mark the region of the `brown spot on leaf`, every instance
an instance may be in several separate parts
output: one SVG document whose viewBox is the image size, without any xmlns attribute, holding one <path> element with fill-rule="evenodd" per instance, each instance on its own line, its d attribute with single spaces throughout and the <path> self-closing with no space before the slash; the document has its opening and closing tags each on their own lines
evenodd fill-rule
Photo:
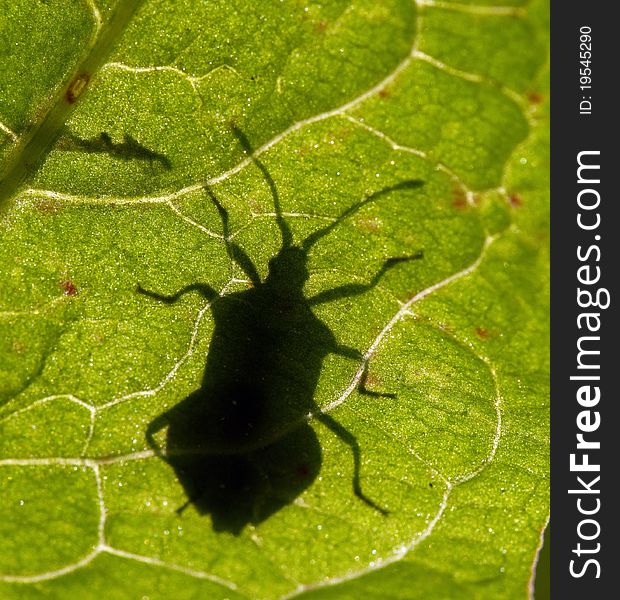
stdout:
<svg viewBox="0 0 620 600">
<path fill-rule="evenodd" d="M 477 336 L 482 339 L 488 339 L 488 338 L 490 334 L 488 330 L 486 328 L 479 326 L 480 327 L 476 327 L 475 331 Z"/>
<path fill-rule="evenodd" d="M 60 286 L 63 291 L 65 296 L 73 297 L 77 295 L 78 291 L 76 286 L 75 286 L 74 282 L 69 279 L 67 279 L 60 282 Z"/>
<path fill-rule="evenodd" d="M 467 195 L 465 191 L 461 186 L 455 185 L 452 190 L 452 206 L 460 211 L 467 209 L 468 203 L 467 199 Z"/>
<path fill-rule="evenodd" d="M 73 104 L 81 95 L 85 89 L 91 77 L 86 73 L 79 73 L 70 84 L 66 92 L 65 96 L 68 103 Z"/>
<path fill-rule="evenodd" d="M 515 207 L 519 207 L 522 206 L 523 202 L 522 198 L 518 194 L 514 193 L 512 193 L 508 196 L 508 200 L 511 206 Z"/>
<path fill-rule="evenodd" d="M 387 88 L 383 88 L 379 90 L 378 95 L 381 98 L 389 98 L 391 95 L 391 93 L 389 89 Z"/>
<path fill-rule="evenodd" d="M 326 20 L 322 20 L 315 24 L 315 31 L 318 33 L 322 33 L 326 30 L 328 26 L 328 22 Z"/>
<path fill-rule="evenodd" d="M 528 99 L 530 103 L 535 104 L 539 104 L 543 101 L 544 97 L 541 93 L 537 92 L 530 92 L 527 96 Z"/>
<path fill-rule="evenodd" d="M 44 214 L 56 214 L 61 210 L 62 206 L 61 202 L 53 199 L 41 199 L 36 202 L 35 207 L 38 211 Z"/>
<path fill-rule="evenodd" d="M 12 348 L 13 352 L 21 354 L 25 352 L 27 349 L 26 345 L 21 341 L 19 340 L 14 340 L 12 344 Z"/>
</svg>

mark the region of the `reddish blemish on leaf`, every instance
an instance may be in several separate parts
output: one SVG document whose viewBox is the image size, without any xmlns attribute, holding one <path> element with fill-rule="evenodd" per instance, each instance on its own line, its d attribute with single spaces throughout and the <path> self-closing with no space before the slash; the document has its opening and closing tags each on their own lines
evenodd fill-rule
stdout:
<svg viewBox="0 0 620 600">
<path fill-rule="evenodd" d="M 387 88 L 381 88 L 383 89 L 379 90 L 378 95 L 381 98 L 386 98 L 390 97 L 391 93 L 390 92 Z"/>
<path fill-rule="evenodd" d="M 523 202 L 521 197 L 517 194 L 513 193 L 508 196 L 508 200 L 511 206 L 515 207 L 519 207 L 522 206 Z"/>
<path fill-rule="evenodd" d="M 60 211 L 62 206 L 60 202 L 50 199 L 42 199 L 35 203 L 35 208 L 40 212 L 44 214 L 54 214 Z"/>
<path fill-rule="evenodd" d="M 482 339 L 483 339 L 487 340 L 490 334 L 488 330 L 488 329 L 478 326 L 480 327 L 476 327 L 475 331 L 477 336 Z"/>
<path fill-rule="evenodd" d="M 315 26 L 315 30 L 319 33 L 321 33 L 325 31 L 329 23 L 325 20 L 320 20 Z"/>
<path fill-rule="evenodd" d="M 530 92 L 527 97 L 530 103 L 535 104 L 540 104 L 543 100 L 544 99 L 543 95 L 538 92 Z"/>
<path fill-rule="evenodd" d="M 465 210 L 467 207 L 467 202 L 466 198 L 462 197 L 458 197 L 454 198 L 452 204 L 457 210 Z"/>
<path fill-rule="evenodd" d="M 65 296 L 73 297 L 77 295 L 78 291 L 76 285 L 70 280 L 69 279 L 61 281 L 60 286 L 63 291 Z"/>
<path fill-rule="evenodd" d="M 69 86 L 66 92 L 65 96 L 68 103 L 72 104 L 78 99 L 85 89 L 91 77 L 86 73 L 81 73 L 76 76 Z"/>
<path fill-rule="evenodd" d="M 468 205 L 467 196 L 465 191 L 462 187 L 458 186 L 454 186 L 452 190 L 452 194 L 453 198 L 452 202 L 452 206 L 458 210 L 465 210 Z"/>
</svg>

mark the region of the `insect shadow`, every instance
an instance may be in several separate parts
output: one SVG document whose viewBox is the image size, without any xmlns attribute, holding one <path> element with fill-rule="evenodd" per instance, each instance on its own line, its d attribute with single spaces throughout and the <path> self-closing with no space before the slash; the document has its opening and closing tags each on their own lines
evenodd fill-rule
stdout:
<svg viewBox="0 0 620 600">
<path fill-rule="evenodd" d="M 241 268 L 251 283 L 250 289 L 221 294 L 206 283 L 193 283 L 170 295 L 164 295 L 138 287 L 139 293 L 166 304 L 174 303 L 187 293 L 198 293 L 209 301 L 214 323 L 201 386 L 185 399 L 153 420 L 145 431 L 148 444 L 173 469 L 186 494 L 187 502 L 176 511 L 182 513 L 191 503 L 200 514 L 210 514 L 214 530 L 239 534 L 247 524 L 258 524 L 299 496 L 317 478 L 322 460 L 322 448 L 309 420 L 317 419 L 351 449 L 354 469 L 352 491 L 360 501 L 384 515 L 386 510 L 363 492 L 361 484 L 361 450 L 355 437 L 314 402 L 314 395 L 324 359 L 332 352 L 364 365 L 358 388 L 363 393 L 378 396 L 394 396 L 366 389 L 368 362 L 358 349 L 339 344 L 334 334 L 311 310 L 316 305 L 362 294 L 374 288 L 388 271 L 405 262 L 422 258 L 422 253 L 387 259 L 367 283 L 350 283 L 306 297 L 303 290 L 309 275 L 307 265 L 311 248 L 363 206 L 397 190 L 417 188 L 423 184 L 418 180 L 405 181 L 369 195 L 343 212 L 333 222 L 309 235 L 299 244 L 294 243 L 292 233 L 283 215 L 275 183 L 264 165 L 256 158 L 252 158 L 270 187 L 282 245 L 270 262 L 267 276 L 262 281 L 251 259 L 240 246 L 230 239 L 228 212 L 209 187 L 205 188 L 221 219 L 226 247 L 230 260 Z M 252 157 L 252 150 L 242 131 L 234 132 L 248 154 Z M 167 426 L 165 450 L 154 437 Z"/>
<path fill-rule="evenodd" d="M 147 162 L 152 168 L 156 164 L 162 169 L 171 171 L 172 165 L 169 159 L 164 155 L 154 151 L 141 144 L 129 134 L 125 133 L 122 142 L 114 142 L 111 136 L 106 132 L 101 132 L 96 138 L 84 139 L 67 132 L 58 141 L 56 148 L 63 151 L 79 151 L 87 153 L 107 154 L 114 158 L 125 160 L 139 160 Z"/>
</svg>

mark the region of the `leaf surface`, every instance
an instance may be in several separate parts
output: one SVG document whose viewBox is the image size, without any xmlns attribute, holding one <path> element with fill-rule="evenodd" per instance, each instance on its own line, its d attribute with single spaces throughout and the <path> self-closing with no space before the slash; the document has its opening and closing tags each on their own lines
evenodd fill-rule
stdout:
<svg viewBox="0 0 620 600">
<path fill-rule="evenodd" d="M 2 221 L 0 316 L 0 595 L 4 598 L 395 598 L 525 598 L 548 510 L 548 5 L 546 1 L 332 0 L 327 2 L 61 1 L 6 0 L 0 12 L 0 140 Z M 196 461 L 180 469 L 157 453 L 194 430 L 152 426 L 201 389 L 222 390 L 224 373 L 249 360 L 247 394 L 262 391 L 265 442 L 233 455 L 217 425 L 230 408 L 227 397 L 211 403 Z M 281 255 L 284 226 L 298 247 L 306 240 L 304 300 L 273 302 L 268 310 L 248 313 L 242 302 L 264 292 L 271 258 Z M 205 482 L 219 476 L 236 490 L 230 506 L 201 513 L 189 497 L 184 475 L 196 468 Z M 170 304 L 138 292 L 138 286 L 164 296 L 198 283 L 210 285 L 218 299 L 194 289 Z M 284 341 L 249 342 L 262 321 Z M 368 502 L 355 492 L 354 445 L 359 447 L 361 489 Z M 277 356 L 277 375 L 257 368 Z M 229 524 L 232 509 L 243 512 L 239 527 Z M 257 313 L 257 325 L 234 319 Z M 216 349 L 221 331 L 229 343 Z M 423 255 L 389 265 L 386 260 Z M 238 310 L 222 316 L 239 299 Z"/>
</svg>

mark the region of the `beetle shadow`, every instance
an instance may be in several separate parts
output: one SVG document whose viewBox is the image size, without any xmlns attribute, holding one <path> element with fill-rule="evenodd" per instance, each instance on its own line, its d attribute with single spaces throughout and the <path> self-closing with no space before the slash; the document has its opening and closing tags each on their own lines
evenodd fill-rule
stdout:
<svg viewBox="0 0 620 600">
<path fill-rule="evenodd" d="M 129 134 L 125 133 L 122 142 L 115 142 L 107 132 L 101 132 L 98 136 L 91 138 L 81 138 L 67 131 L 57 142 L 56 149 L 62 151 L 78 151 L 91 154 L 106 154 L 113 158 L 128 161 L 133 160 L 148 163 L 151 168 L 158 166 L 160 170 L 168 171 L 172 169 L 171 161 L 163 154 L 157 152 L 141 144 Z"/>
<path fill-rule="evenodd" d="M 236 137 L 261 172 L 270 189 L 281 238 L 281 248 L 271 259 L 267 276 L 262 281 L 251 258 L 231 239 L 227 211 L 209 187 L 204 188 L 219 213 L 229 260 L 243 271 L 249 283 L 248 289 L 220 294 L 207 283 L 193 283 L 171 295 L 164 295 L 138 286 L 138 293 L 163 303 L 173 304 L 187 293 L 200 294 L 208 301 L 214 324 L 201 385 L 185 399 L 153 420 L 145 431 L 149 446 L 174 470 L 188 501 L 176 511 L 182 514 L 191 504 L 200 515 L 210 514 L 214 530 L 238 534 L 249 524 L 256 525 L 296 499 L 317 478 L 322 462 L 322 447 L 310 420 L 317 420 L 350 449 L 353 465 L 352 491 L 358 499 L 372 510 L 387 514 L 379 499 L 372 499 L 361 490 L 361 450 L 355 437 L 315 403 L 314 398 L 324 359 L 331 353 L 343 356 L 358 364 L 357 380 L 360 393 L 378 396 L 394 395 L 366 388 L 368 359 L 360 350 L 339 344 L 333 332 L 312 311 L 313 306 L 366 293 L 375 287 L 387 272 L 405 262 L 422 258 L 422 253 L 387 259 L 366 283 L 349 283 L 306 298 L 303 287 L 309 276 L 307 262 L 312 247 L 365 205 L 397 190 L 414 189 L 423 185 L 419 180 L 406 181 L 370 194 L 341 213 L 334 221 L 311 234 L 299 244 L 294 244 L 292 233 L 283 215 L 275 182 L 261 161 L 254 157 L 249 143 L 242 132 L 235 129 Z M 157 441 L 165 428 L 165 445 Z"/>
</svg>

